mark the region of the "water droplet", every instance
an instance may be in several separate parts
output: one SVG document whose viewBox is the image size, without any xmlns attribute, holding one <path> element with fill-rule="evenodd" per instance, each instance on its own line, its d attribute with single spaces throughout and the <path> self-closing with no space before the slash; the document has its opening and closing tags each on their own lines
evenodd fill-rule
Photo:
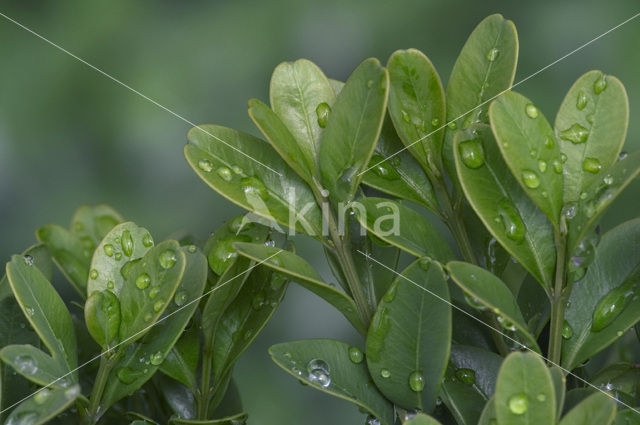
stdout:
<svg viewBox="0 0 640 425">
<path fill-rule="evenodd" d="M 34 395 L 34 399 L 35 403 L 40 405 L 47 401 L 51 394 L 51 391 L 47 388 L 42 388 L 42 389 L 35 393 Z"/>
<path fill-rule="evenodd" d="M 452 121 L 448 123 L 448 125 L 449 129 L 454 130 L 458 129 L 457 128 L 457 125 L 455 121 Z"/>
<path fill-rule="evenodd" d="M 591 329 L 592 332 L 597 332 L 602 330 L 612 323 L 624 310 L 632 299 L 635 293 L 635 289 L 633 285 L 633 281 L 628 281 L 611 290 L 599 301 L 594 310 Z"/>
<path fill-rule="evenodd" d="M 187 251 L 190 253 L 194 253 L 197 252 L 198 249 L 196 245 L 190 245 L 187 247 Z"/>
<path fill-rule="evenodd" d="M 242 168 L 236 165 L 235 165 L 231 167 L 231 168 L 234 173 L 238 175 L 242 175 L 243 173 L 244 172 Z"/>
<path fill-rule="evenodd" d="M 151 288 L 148 295 L 150 299 L 153 299 L 159 294 L 160 290 L 157 286 Z"/>
<path fill-rule="evenodd" d="M 162 352 L 159 351 L 151 355 L 150 359 L 150 363 L 157 366 L 163 363 L 164 357 Z"/>
<path fill-rule="evenodd" d="M 110 289 L 114 289 L 115 283 L 114 285 L 114 281 L 109 280 L 107 283 L 107 288 Z"/>
<path fill-rule="evenodd" d="M 600 162 L 597 158 L 586 157 L 583 162 L 582 167 L 583 171 L 589 172 L 595 174 L 599 172 L 602 168 L 602 166 Z"/>
<path fill-rule="evenodd" d="M 138 263 L 139 263 L 140 259 L 135 259 L 137 260 L 132 260 L 127 262 L 121 267 L 120 272 L 123 278 L 126 280 L 128 279 L 134 266 Z"/>
<path fill-rule="evenodd" d="M 501 326 L 505 329 L 513 332 L 517 329 L 513 322 L 502 316 L 498 316 L 497 319 Z"/>
<path fill-rule="evenodd" d="M 545 402 L 546 400 L 547 399 L 545 394 L 541 393 L 539 393 L 536 397 L 536 399 L 540 402 Z"/>
<path fill-rule="evenodd" d="M 380 420 L 375 417 L 372 415 L 368 415 L 365 422 L 365 425 L 379 425 L 381 424 Z"/>
<path fill-rule="evenodd" d="M 391 372 L 388 369 L 384 368 L 382 370 L 381 368 L 380 374 L 382 378 L 389 378 L 391 376 Z"/>
<path fill-rule="evenodd" d="M 228 168 L 223 166 L 218 168 L 216 172 L 220 178 L 227 182 L 231 181 L 233 176 L 232 171 Z"/>
<path fill-rule="evenodd" d="M 329 387 L 331 383 L 330 371 L 330 367 L 324 360 L 318 359 L 313 359 L 308 363 L 307 368 L 308 376 L 308 380 L 315 384 L 325 388 Z"/>
<path fill-rule="evenodd" d="M 118 261 L 122 258 L 122 253 L 120 252 L 116 252 L 114 256 L 115 260 Z"/>
<path fill-rule="evenodd" d="M 202 171 L 207 172 L 207 173 L 212 171 L 213 167 L 213 165 L 211 161 L 207 159 L 202 159 L 198 161 L 198 166 Z"/>
<path fill-rule="evenodd" d="M 243 191 L 247 199 L 255 199 L 256 197 L 262 199 L 263 201 L 268 199 L 268 192 L 266 188 L 262 182 L 254 177 L 246 177 L 241 180 L 241 184 L 243 188 Z"/>
<path fill-rule="evenodd" d="M 104 252 L 107 256 L 112 257 L 114 253 L 114 249 L 112 244 L 105 244 L 103 247 Z"/>
<path fill-rule="evenodd" d="M 433 118 L 431 122 L 432 126 L 435 128 L 437 128 L 440 124 L 440 119 L 438 118 Z"/>
<path fill-rule="evenodd" d="M 401 110 L 401 114 L 402 118 L 405 122 L 409 123 L 411 122 L 411 118 L 408 113 L 404 110 Z"/>
<path fill-rule="evenodd" d="M 513 396 L 509 398 L 508 403 L 509 408 L 512 413 L 516 415 L 522 415 L 527 411 L 528 407 L 528 401 L 525 393 L 521 393 Z"/>
<path fill-rule="evenodd" d="M 331 107 L 325 102 L 319 103 L 315 111 L 317 116 L 317 120 L 319 127 L 324 128 L 326 127 L 331 110 Z"/>
<path fill-rule="evenodd" d="M 505 229 L 506 236 L 510 239 L 520 243 L 524 238 L 525 230 L 524 224 L 518 212 L 512 204 L 507 198 L 503 198 L 498 204 L 497 212 L 498 218 L 502 223 Z"/>
<path fill-rule="evenodd" d="M 483 147 L 482 142 L 478 139 L 474 139 L 472 140 L 468 140 L 460 143 L 458 147 L 459 151 L 462 161 L 468 168 L 475 169 L 481 167 L 484 163 L 485 156 Z"/>
<path fill-rule="evenodd" d="M 537 118 L 539 113 L 538 109 L 535 105 L 531 104 L 527 104 L 525 108 L 526 115 L 530 118 L 534 119 Z"/>
<path fill-rule="evenodd" d="M 603 92 L 606 89 L 607 85 L 606 77 L 603 73 L 600 78 L 597 79 L 594 83 L 593 89 L 595 94 L 599 94 Z"/>
<path fill-rule="evenodd" d="M 123 253 L 129 257 L 133 254 L 133 247 L 134 245 L 132 236 L 129 230 L 124 230 L 121 236 L 121 245 Z"/>
<path fill-rule="evenodd" d="M 603 178 L 603 180 L 604 184 L 609 185 L 613 184 L 614 180 L 612 176 L 609 174 Z"/>
<path fill-rule="evenodd" d="M 579 124 L 575 123 L 570 127 L 564 130 L 559 133 L 560 138 L 571 142 L 575 144 L 578 144 L 586 142 L 589 136 L 589 130 Z"/>
<path fill-rule="evenodd" d="M 161 299 L 160 299 L 154 303 L 153 308 L 153 309 L 156 313 L 161 311 L 164 307 L 165 302 Z"/>
<path fill-rule="evenodd" d="M 146 273 L 141 273 L 136 279 L 135 283 L 138 288 L 141 289 L 145 289 L 150 285 L 151 281 L 151 277 Z"/>
<path fill-rule="evenodd" d="M 152 237 L 151 234 L 147 233 L 143 238 L 142 240 L 143 246 L 148 248 L 149 247 L 153 246 L 154 242 Z"/>
<path fill-rule="evenodd" d="M 423 389 L 425 384 L 425 380 L 423 375 L 420 371 L 415 371 L 410 374 L 409 379 L 409 386 L 413 392 L 421 392 Z"/>
<path fill-rule="evenodd" d="M 252 301 L 252 308 L 257 311 L 262 309 L 266 304 L 266 298 L 264 292 L 263 293 L 262 291 L 257 293 L 254 297 Z"/>
<path fill-rule="evenodd" d="M 580 199 L 585 200 L 588 196 L 587 192 L 585 191 L 584 191 L 579 194 Z"/>
<path fill-rule="evenodd" d="M 628 153 L 623 151 L 619 153 L 618 160 L 621 161 L 627 158 L 628 154 Z"/>
<path fill-rule="evenodd" d="M 563 153 L 561 153 L 560 158 L 562 163 L 566 163 L 566 162 L 568 159 L 567 155 Z"/>
<path fill-rule="evenodd" d="M 397 179 L 401 177 L 398 173 L 387 159 L 381 155 L 377 154 L 373 154 L 368 166 L 373 167 L 373 171 L 379 176 L 389 180 Z"/>
<path fill-rule="evenodd" d="M 539 171 L 543 173 L 546 172 L 547 168 L 547 162 L 544 160 L 538 160 L 538 167 Z"/>
<path fill-rule="evenodd" d="M 27 255 L 24 256 L 25 263 L 29 266 L 32 266 L 34 264 L 34 260 L 33 256 L 27 254 Z"/>
<path fill-rule="evenodd" d="M 552 163 L 552 165 L 553 169 L 556 174 L 561 174 L 563 171 L 563 166 L 560 160 L 554 159 Z"/>
<path fill-rule="evenodd" d="M 567 320 L 565 320 L 563 324 L 562 332 L 562 336 L 563 338 L 568 340 L 569 339 L 573 336 L 573 330 Z"/>
<path fill-rule="evenodd" d="M 617 333 L 616 333 L 618 337 L 621 337 L 624 333 L 624 332 L 620 330 L 621 331 L 617 331 Z"/>
<path fill-rule="evenodd" d="M 166 250 L 160 254 L 159 258 L 159 262 L 160 266 L 164 269 L 168 269 L 172 267 L 173 267 L 177 260 L 176 253 L 172 250 Z"/>
<path fill-rule="evenodd" d="M 187 293 L 184 291 L 177 291 L 174 297 L 174 303 L 179 307 L 183 306 L 186 302 L 188 297 Z"/>
<path fill-rule="evenodd" d="M 537 149 L 531 149 L 529 153 L 531 158 L 533 158 L 537 157 L 538 153 Z"/>
<path fill-rule="evenodd" d="M 545 138 L 545 142 L 544 144 L 546 148 L 553 148 L 555 144 L 554 136 L 552 135 L 550 135 Z"/>
<path fill-rule="evenodd" d="M 99 274 L 97 270 L 96 269 L 92 269 L 89 274 L 89 277 L 94 280 L 97 279 Z"/>
<path fill-rule="evenodd" d="M 25 309 L 28 316 L 33 316 L 35 314 L 35 310 L 31 307 L 26 307 Z"/>
<path fill-rule="evenodd" d="M 498 57 L 500 53 L 499 49 L 495 48 L 491 48 L 487 54 L 487 59 L 490 63 L 491 62 L 495 61 Z"/>
<path fill-rule="evenodd" d="M 349 348 L 348 352 L 350 360 L 354 363 L 358 364 L 362 362 L 364 358 L 364 354 L 360 348 L 353 346 Z"/>
<path fill-rule="evenodd" d="M 28 355 L 18 355 L 14 361 L 16 367 L 21 374 L 29 376 L 35 374 L 38 370 L 38 366 L 36 360 L 32 357 Z"/>
<path fill-rule="evenodd" d="M 38 422 L 39 416 L 36 412 L 26 411 L 21 412 L 17 412 L 16 414 L 12 414 L 6 419 L 5 425 L 32 425 Z"/>
<path fill-rule="evenodd" d="M 588 102 L 588 98 L 587 98 L 585 93 L 581 90 L 578 94 L 576 102 L 576 105 L 577 109 L 582 110 L 585 108 Z"/>
<path fill-rule="evenodd" d="M 455 375 L 457 379 L 466 384 L 471 385 L 475 384 L 475 372 L 473 369 L 465 368 L 461 368 L 456 370 Z"/>
<path fill-rule="evenodd" d="M 534 172 L 530 170 L 525 169 L 522 173 L 522 179 L 525 186 L 529 188 L 534 189 L 540 186 L 540 180 L 537 174 Z"/>
</svg>

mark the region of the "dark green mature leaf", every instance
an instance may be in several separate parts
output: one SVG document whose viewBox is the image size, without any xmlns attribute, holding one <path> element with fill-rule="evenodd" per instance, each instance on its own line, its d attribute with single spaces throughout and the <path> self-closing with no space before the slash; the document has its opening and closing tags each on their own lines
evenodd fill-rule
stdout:
<svg viewBox="0 0 640 425">
<path fill-rule="evenodd" d="M 80 394 L 80 388 L 77 384 L 65 389 L 41 389 L 31 397 L 20 404 L 10 413 L 6 420 L 5 424 L 10 425 L 14 424 L 19 425 L 27 424 L 32 425 L 38 425 L 47 423 L 69 407 Z"/>
<path fill-rule="evenodd" d="M 53 358 L 62 365 L 66 366 L 68 371 L 73 370 L 77 364 L 76 340 L 71 317 L 62 299 L 40 271 L 22 256 L 14 255 L 7 265 L 7 276 L 15 297 L 31 325 L 50 352 Z"/>
<path fill-rule="evenodd" d="M 194 394 L 197 393 L 188 387 L 180 383 L 161 374 L 155 374 L 152 379 L 153 386 L 158 389 L 161 398 L 167 403 L 169 408 L 180 418 L 196 418 L 197 406 Z M 167 360 L 167 358 L 161 367 L 162 370 Z"/>
<path fill-rule="evenodd" d="M 384 246 L 377 240 L 373 240 L 372 235 L 359 235 L 357 231 L 352 231 L 350 245 L 352 253 L 352 258 L 371 311 L 375 311 L 379 302 L 390 287 L 396 275 L 394 272 L 398 265 L 401 252 L 399 249 L 393 246 Z"/>
<path fill-rule="evenodd" d="M 27 379 L 41 386 L 47 386 L 51 385 L 56 388 L 63 388 L 68 387 L 72 378 L 66 378 L 58 379 L 66 375 L 69 371 L 65 366 L 61 365 L 58 361 L 39 349 L 31 345 L 7 345 L 0 352 L 0 359 L 18 373 Z"/>
<path fill-rule="evenodd" d="M 439 75 L 430 60 L 421 51 L 414 49 L 396 51 L 391 56 L 387 65 L 389 72 L 390 87 L 389 94 L 389 111 L 395 127 L 402 142 L 430 175 L 438 177 L 441 175 L 442 161 L 442 146 L 444 130 L 439 130 L 445 120 L 445 94 Z"/>
<path fill-rule="evenodd" d="M 489 106 L 489 101 L 502 92 L 510 88 L 514 80 L 518 56 L 518 39 L 515 26 L 512 21 L 506 20 L 499 14 L 493 14 L 484 19 L 472 32 L 460 53 L 452 70 L 446 89 L 446 111 L 447 121 L 453 121 L 446 130 L 443 152 L 443 158 L 449 174 L 454 181 L 456 180 L 456 169 L 453 156 L 453 136 L 456 128 L 463 129 L 475 122 L 488 123 L 487 111 Z"/>
<path fill-rule="evenodd" d="M 529 99 L 515 92 L 507 92 L 492 102 L 489 111 L 491 126 L 502 155 L 509 168 L 526 193 L 547 216 L 556 227 L 558 225 L 563 204 L 563 167 L 561 153 L 550 125 L 542 113 Z"/>
<path fill-rule="evenodd" d="M 583 401 L 566 414 L 559 423 L 559 425 L 587 425 L 591 424 L 610 425 L 614 421 L 617 408 L 615 399 L 606 394 L 598 392 L 592 395 Z"/>
<path fill-rule="evenodd" d="M 505 359 L 499 373 L 496 385 L 496 390 L 494 398 L 496 416 L 498 424 L 521 425 L 554 425 L 556 418 L 556 398 L 552 378 L 543 360 L 538 355 L 528 352 L 514 352 Z"/>
<path fill-rule="evenodd" d="M 636 405 L 637 396 L 640 389 L 640 370 L 635 364 L 619 362 L 606 367 L 600 371 L 590 379 L 591 384 L 596 387 L 613 393 L 618 400 L 632 405 Z"/>
<path fill-rule="evenodd" d="M 495 313 L 506 331 L 516 331 L 525 338 L 527 347 L 540 352 L 536 339 L 530 332 L 515 299 L 507 286 L 497 277 L 486 270 L 472 264 L 454 261 L 447 264 L 447 268 L 453 281 L 463 289 L 473 300 L 474 304 L 478 304 Z"/>
<path fill-rule="evenodd" d="M 615 425 L 640 425 L 640 414 L 633 410 L 629 409 L 625 409 L 618 412 L 612 424 Z"/>
<path fill-rule="evenodd" d="M 132 222 L 127 222 L 116 226 L 105 236 L 96 249 L 93 255 L 87 288 L 87 295 L 91 296 L 93 292 L 109 290 L 119 297 L 126 280 L 135 264 L 150 250 L 154 243 L 153 239 L 148 231 Z"/>
<path fill-rule="evenodd" d="M 120 307 L 120 303 L 116 295 L 112 292 L 108 290 L 96 291 L 92 293 L 85 304 L 85 320 L 87 328 L 92 337 L 101 347 L 106 348 L 110 347 L 118 343 L 121 314 Z"/>
<path fill-rule="evenodd" d="M 312 175 L 316 175 L 316 162 L 323 130 L 326 125 L 326 115 L 323 122 L 323 103 L 330 108 L 336 100 L 336 96 L 330 82 L 318 66 L 306 59 L 301 59 L 294 62 L 284 62 L 277 66 L 272 75 L 270 86 L 270 102 L 274 112 L 285 125 L 297 142 L 298 148 L 304 156 L 292 159 L 296 161 Z"/>
<path fill-rule="evenodd" d="M 167 301 L 156 314 L 164 314 L 162 318 L 142 336 L 139 341 L 128 346 L 114 368 L 105 388 L 100 404 L 106 409 L 120 399 L 138 389 L 155 373 L 178 339 L 198 306 L 198 299 L 204 290 L 207 274 L 206 258 L 200 253 L 186 247 L 178 248 L 176 241 L 165 241 L 154 248 L 145 256 L 143 261 L 155 261 L 156 251 L 165 252 L 169 249 L 173 250 L 176 260 L 175 264 L 165 272 L 179 276 L 176 284 L 165 281 L 164 286 L 173 286 L 173 291 L 162 289 L 154 300 L 158 302 L 162 296 Z M 128 284 L 133 283 L 128 279 L 121 294 L 123 308 L 128 305 L 126 301 Z M 121 341 L 125 340 L 124 336 L 132 331 L 134 327 L 128 327 L 123 334 L 121 327 Z M 133 288 L 147 296 L 149 291 Z M 145 324 L 150 325 L 157 320 L 152 318 Z M 128 321 L 123 311 L 123 322 Z M 186 271 L 178 273 L 182 267 Z M 147 313 L 137 313 L 142 316 Z"/>
<path fill-rule="evenodd" d="M 568 251 L 573 252 L 579 244 L 594 227 L 607 209 L 620 194 L 640 173 L 640 151 L 626 156 L 601 174 L 605 176 L 594 181 L 582 191 L 584 199 L 580 199 L 577 204 L 568 204 L 575 207 L 575 216 L 570 221 Z"/>
<path fill-rule="evenodd" d="M 54 224 L 48 224 L 37 230 L 36 235 L 38 241 L 48 246 L 54 261 L 63 274 L 82 297 L 86 297 L 87 280 L 89 273 L 89 265 L 94 246 L 92 239 L 88 239 L 88 244 L 84 243 L 80 238 L 61 226 Z"/>
<path fill-rule="evenodd" d="M 71 227 L 71 231 L 75 234 L 87 245 L 89 240 L 95 248 L 111 229 L 124 220 L 120 214 L 110 206 L 104 204 L 100 204 L 95 206 L 82 206 L 77 209 L 72 219 Z"/>
<path fill-rule="evenodd" d="M 397 134 L 388 115 L 384 121 L 380 137 L 373 154 L 367 167 L 369 170 L 363 175 L 363 184 L 398 198 L 408 200 L 423 206 L 437 214 L 441 213 L 438 202 L 430 181 L 418 162 L 404 147 Z"/>
<path fill-rule="evenodd" d="M 386 109 L 388 93 L 388 73 L 380 64 L 378 60 L 371 58 L 361 63 L 351 75 L 338 96 L 323 134 L 318 156 L 318 162 L 322 184 L 330 193 L 330 198 L 337 206 L 339 202 L 350 202 L 362 178 L 362 172 L 366 168 L 380 133 Z"/>
<path fill-rule="evenodd" d="M 551 366 L 549 370 L 553 381 L 556 399 L 557 413 L 559 418 L 563 410 L 566 394 L 566 376 L 564 371 L 560 367 L 556 366 Z"/>
<path fill-rule="evenodd" d="M 333 340 L 318 339 L 291 342 L 274 345 L 268 350 L 275 363 L 296 378 L 319 390 L 352 402 L 365 409 L 378 419 L 382 425 L 394 425 L 394 412 L 393 405 L 382 396 L 372 381 L 363 358 L 362 351 L 345 343 Z"/>
<path fill-rule="evenodd" d="M 169 424 L 182 425 L 244 425 L 248 417 L 247 413 L 241 413 L 236 415 L 224 418 L 219 419 L 205 420 L 196 420 L 176 418 L 172 418 L 169 420 Z"/>
<path fill-rule="evenodd" d="M 492 397 L 486 404 L 483 410 L 477 425 L 496 425 L 497 423 L 494 398 Z"/>
<path fill-rule="evenodd" d="M 453 259 L 454 257 L 447 243 L 438 232 L 431 222 L 414 210 L 396 201 L 384 198 L 359 198 L 352 206 L 361 225 L 380 239 L 418 257 L 426 256 L 444 262 Z"/>
<path fill-rule="evenodd" d="M 434 406 L 449 357 L 451 334 L 451 309 L 449 303 L 449 292 L 444 273 L 440 265 L 425 258 L 414 262 L 399 275 L 379 305 L 371 324 L 367 337 L 367 363 L 375 383 L 382 393 L 390 400 L 403 407 L 430 411 Z"/>
<path fill-rule="evenodd" d="M 439 422 L 435 419 L 425 414 L 421 413 L 419 413 L 412 418 L 404 422 L 403 421 L 403 425 L 440 425 L 440 422 Z"/>
<path fill-rule="evenodd" d="M 197 389 L 196 373 L 199 360 L 200 338 L 197 326 L 192 326 L 185 330 L 178 341 L 167 355 L 160 367 L 160 371 L 181 383 L 195 393 Z"/>
<path fill-rule="evenodd" d="M 544 215 L 531 201 L 520 187 L 508 169 L 488 127 L 484 125 L 478 125 L 470 128 L 469 132 L 458 132 L 455 142 L 455 159 L 460 183 L 469 202 L 486 227 L 505 249 L 546 288 L 550 288 L 553 280 L 556 254 L 552 227 Z"/>
<path fill-rule="evenodd" d="M 595 250 L 595 259 L 589 266 L 585 276 L 578 282 L 574 284 L 565 315 L 565 319 L 572 330 L 572 337 L 564 341 L 562 365 L 570 370 L 611 344 L 627 330 L 640 320 L 640 300 L 637 296 L 640 267 L 640 257 L 637 252 L 637 248 L 640 244 L 640 218 L 622 224 L 605 234 Z"/>
<path fill-rule="evenodd" d="M 600 71 L 590 71 L 579 78 L 566 95 L 557 114 L 554 127 L 561 152 L 566 156 L 566 162 L 563 167 L 564 181 L 564 203 L 577 202 L 583 191 L 604 177 L 606 171 L 617 159 L 625 139 L 629 117 L 628 99 L 623 84 L 614 76 L 606 76 Z"/>
<path fill-rule="evenodd" d="M 235 243 L 234 246 L 240 254 L 256 261 L 263 262 L 262 264 L 288 276 L 293 281 L 319 296 L 339 310 L 358 331 L 365 333 L 366 331 L 353 300 L 343 293 L 325 283 L 313 268 L 302 258 L 288 251 L 275 247 L 270 247 L 258 244 L 242 243 Z"/>
<path fill-rule="evenodd" d="M 254 221 L 259 218 L 279 223 L 294 231 L 320 237 L 322 228 L 321 213 L 310 188 L 280 157 L 276 151 L 263 141 L 251 135 L 228 128 L 214 125 L 205 125 L 191 129 L 188 134 L 188 143 L 185 147 L 185 157 L 196 173 L 212 188 L 232 202 L 254 213 Z"/>
</svg>

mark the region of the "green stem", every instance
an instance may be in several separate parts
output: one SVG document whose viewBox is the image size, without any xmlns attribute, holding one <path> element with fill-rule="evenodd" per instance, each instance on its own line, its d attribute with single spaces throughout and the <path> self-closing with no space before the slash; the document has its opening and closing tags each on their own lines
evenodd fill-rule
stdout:
<svg viewBox="0 0 640 425">
<path fill-rule="evenodd" d="M 450 195 L 446 189 L 443 181 L 434 179 L 432 182 L 440 201 L 445 222 L 451 231 L 463 257 L 466 261 L 473 264 L 478 264 L 469 239 L 465 225 L 461 215 L 461 209 L 457 206 L 453 206 Z"/>
<path fill-rule="evenodd" d="M 203 350 L 203 358 L 201 376 L 201 382 L 197 405 L 197 418 L 200 420 L 208 420 L 208 410 L 210 398 L 211 378 L 212 366 L 213 358 L 212 360 L 213 351 L 210 343 L 205 343 L 205 346 Z"/>
<path fill-rule="evenodd" d="M 562 347 L 562 332 L 564 324 L 564 316 L 567 294 L 564 293 L 566 274 L 566 232 L 561 230 L 555 232 L 555 242 L 557 253 L 556 267 L 554 287 L 552 291 L 551 302 L 550 332 L 549 341 L 549 350 L 548 355 L 549 359 L 552 363 L 557 364 L 561 361 Z M 561 227 L 563 230 L 566 226 L 563 219 L 561 223 Z"/>
<path fill-rule="evenodd" d="M 96 424 L 104 412 L 100 411 L 102 395 L 112 369 L 116 362 L 119 355 L 112 355 L 108 352 L 100 356 L 100 363 L 98 372 L 95 380 L 90 398 L 89 406 L 87 410 L 88 412 L 85 420 L 88 425 Z"/>
</svg>

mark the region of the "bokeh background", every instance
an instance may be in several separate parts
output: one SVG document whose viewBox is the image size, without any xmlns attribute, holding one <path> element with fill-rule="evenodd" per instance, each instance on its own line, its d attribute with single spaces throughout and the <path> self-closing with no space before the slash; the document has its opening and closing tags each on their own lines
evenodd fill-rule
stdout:
<svg viewBox="0 0 640 425">
<path fill-rule="evenodd" d="M 445 84 L 460 48 L 475 25 L 488 14 L 499 12 L 515 22 L 520 36 L 520 55 L 517 82 L 640 11 L 638 1 L 514 1 L 322 0 L 223 0 L 217 1 L 133 0 L 52 0 L 46 1 L 2 0 L 0 11 L 30 28 L 195 123 L 217 123 L 256 133 L 246 113 L 246 101 L 253 96 L 268 102 L 268 83 L 272 70 L 279 62 L 305 57 L 317 62 L 329 77 L 345 79 L 361 60 L 374 55 L 384 62 L 395 49 L 414 47 L 426 53 L 437 67 Z M 149 228 L 158 240 L 179 231 L 203 237 L 239 210 L 205 186 L 188 167 L 181 152 L 189 125 L 127 90 L 8 21 L 0 17 L 0 262 L 34 242 L 33 230 L 48 221 L 67 225 L 77 205 L 107 202 L 131 219 Z M 362 344 L 339 315 L 319 299 L 292 285 L 285 301 L 259 339 L 238 364 L 235 374 L 252 424 L 363 424 L 364 418 L 353 405 L 301 386 L 271 362 L 265 349 L 273 343 L 301 338 L 328 337 Z M 640 49 L 640 17 L 520 85 L 517 89 L 533 99 L 551 120 L 571 82 L 591 68 L 618 76 L 626 86 L 632 109 L 626 151 L 640 149 Z M 636 181 L 604 220 L 604 230 L 639 213 L 640 186 Z M 300 239 L 299 249 L 326 273 L 315 247 Z"/>
</svg>

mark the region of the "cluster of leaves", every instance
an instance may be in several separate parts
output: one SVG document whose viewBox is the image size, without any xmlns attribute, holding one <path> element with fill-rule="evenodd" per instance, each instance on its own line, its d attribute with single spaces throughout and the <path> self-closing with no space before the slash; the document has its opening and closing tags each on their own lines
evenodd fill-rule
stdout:
<svg viewBox="0 0 640 425">
<path fill-rule="evenodd" d="M 305 384 L 356 404 L 368 414 L 367 424 L 558 425 L 639 423 L 639 370 L 616 352 L 622 336 L 640 320 L 639 219 L 624 223 L 600 237 L 597 221 L 640 170 L 640 153 L 621 154 L 629 118 L 625 89 L 617 79 L 594 70 L 580 77 L 568 92 L 552 127 L 533 102 L 512 90 L 519 46 L 515 26 L 498 14 L 480 22 L 463 47 L 445 89 L 428 57 L 415 49 L 395 51 L 384 68 L 377 59 L 364 60 L 344 83 L 327 78 L 317 66 L 306 60 L 278 65 L 271 79 L 270 106 L 252 98 L 248 113 L 267 141 L 217 124 L 198 126 L 189 132 L 184 154 L 194 171 L 217 192 L 250 212 L 225 224 L 202 244 L 189 238 L 155 244 L 149 233 L 105 206 L 80 208 L 69 230 L 52 224 L 37 231 L 40 244 L 11 259 L 0 287 L 1 408 L 17 405 L 6 418 L 6 424 L 36 424 L 48 422 L 114 423 L 237 424 L 246 421 L 232 378 L 233 365 L 277 308 L 291 280 L 333 305 L 364 338 L 360 347 L 333 340 L 306 340 L 277 344 L 269 352 L 276 364 Z M 286 231 L 307 235 L 321 244 L 339 287 L 324 280 L 283 235 Z M 80 295 L 66 305 L 51 284 L 53 262 Z"/>
</svg>

